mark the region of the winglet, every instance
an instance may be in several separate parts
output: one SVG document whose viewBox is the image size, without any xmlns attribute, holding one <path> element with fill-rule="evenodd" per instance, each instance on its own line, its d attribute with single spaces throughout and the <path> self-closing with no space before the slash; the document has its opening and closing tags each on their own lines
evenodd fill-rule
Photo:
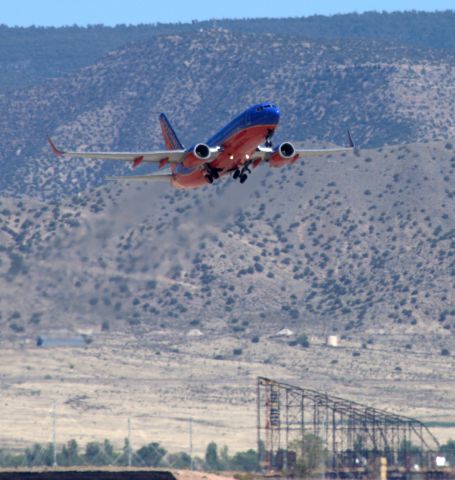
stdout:
<svg viewBox="0 0 455 480">
<path fill-rule="evenodd" d="M 360 152 L 360 151 L 359 147 L 355 144 L 352 138 L 351 134 L 349 130 L 347 130 L 348 142 L 348 147 L 352 149 L 353 153 L 357 156 L 359 156 Z"/>
<path fill-rule="evenodd" d="M 57 157 L 63 157 L 65 152 L 57 148 L 50 137 L 49 135 L 48 137 L 48 141 L 52 151 Z"/>
<path fill-rule="evenodd" d="M 352 138 L 351 134 L 349 130 L 347 130 L 348 146 L 349 148 L 353 148 L 354 150 L 355 146 L 355 145 Z"/>
</svg>

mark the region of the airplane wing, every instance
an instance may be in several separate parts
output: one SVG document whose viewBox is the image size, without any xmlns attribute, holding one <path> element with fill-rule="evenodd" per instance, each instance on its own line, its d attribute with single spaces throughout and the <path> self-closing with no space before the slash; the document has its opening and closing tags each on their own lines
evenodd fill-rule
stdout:
<svg viewBox="0 0 455 480">
<path fill-rule="evenodd" d="M 121 176 L 107 177 L 107 180 L 114 181 L 120 181 L 118 180 L 128 181 L 132 180 L 134 181 L 138 180 L 142 181 L 157 182 L 168 182 L 172 179 L 172 175 L 170 174 L 159 175 L 155 174 L 151 174 L 149 175 L 139 175 L 125 176 Z"/>
<path fill-rule="evenodd" d="M 349 152 L 351 152 L 355 149 L 352 147 L 338 147 L 340 148 L 318 149 L 296 149 L 295 152 L 301 157 L 311 157 L 328 155 Z"/>
<path fill-rule="evenodd" d="M 147 152 L 78 152 L 64 151 L 57 148 L 49 136 L 48 140 L 51 148 L 54 154 L 59 157 L 71 157 L 97 159 L 116 160 L 129 162 L 136 166 L 142 162 L 147 163 L 179 163 L 183 162 L 185 155 L 185 150 L 167 150 Z"/>
<path fill-rule="evenodd" d="M 343 147 L 330 148 L 322 149 L 308 149 L 294 148 L 291 156 L 296 155 L 299 157 L 315 157 L 350 152 L 356 151 L 357 147 L 355 146 L 349 131 L 347 132 L 348 138 L 347 146 Z M 253 159 L 259 159 L 267 161 L 276 153 L 275 149 L 268 147 L 262 147 L 260 146 L 256 152 L 252 156 Z"/>
</svg>

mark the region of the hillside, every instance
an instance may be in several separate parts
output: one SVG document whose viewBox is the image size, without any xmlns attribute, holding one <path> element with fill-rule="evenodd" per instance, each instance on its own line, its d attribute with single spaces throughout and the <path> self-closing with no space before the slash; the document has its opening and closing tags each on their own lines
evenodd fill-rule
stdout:
<svg viewBox="0 0 455 480">
<path fill-rule="evenodd" d="M 412 45 L 426 48 L 455 49 L 455 36 L 453 26 L 455 15 L 454 11 L 436 12 L 415 12 L 368 12 L 360 15 L 356 13 L 330 16 L 316 16 L 278 19 L 274 18 L 263 18 L 236 20 L 224 19 L 188 23 L 139 25 L 119 25 L 115 27 L 108 27 L 101 25 L 92 25 L 85 28 L 74 26 L 55 28 L 34 26 L 27 28 L 0 26 L 0 64 L 2 68 L 2 75 L 0 79 L 0 92 L 7 92 L 22 87 L 35 85 L 53 77 L 60 76 L 91 64 L 107 53 L 128 43 L 145 41 L 156 35 L 179 35 L 219 27 L 237 32 L 262 34 L 267 33 L 294 36 L 301 36 L 311 39 L 362 39 L 391 41 L 404 45 Z M 262 17 L 265 12 L 258 11 L 258 17 Z"/>
<path fill-rule="evenodd" d="M 453 55 L 442 51 L 399 46 L 384 42 L 347 40 L 311 41 L 297 37 L 273 35 L 241 34 L 217 30 L 195 34 L 156 37 L 148 42 L 131 45 L 112 52 L 98 62 L 71 75 L 49 81 L 43 85 L 0 96 L 0 130 L 3 134 L 0 149 L 0 191 L 9 195 L 25 194 L 39 198 L 54 199 L 103 183 L 105 174 L 120 171 L 124 167 L 110 163 L 70 161 L 61 162 L 51 156 L 45 137 L 50 133 L 59 144 L 70 148 L 128 150 L 153 148 L 162 145 L 157 118 L 158 111 L 167 111 L 186 145 L 203 140 L 230 120 L 233 115 L 255 102 L 273 99 L 282 109 L 281 126 L 276 140 L 298 139 L 323 143 L 342 143 L 349 126 L 361 147 L 449 138 L 455 131 L 452 115 L 454 106 L 453 87 L 454 82 Z"/>
<path fill-rule="evenodd" d="M 4 199 L 0 211 L 2 227 L 2 269 L 3 321 L 7 331 L 28 332 L 56 323 L 69 327 L 85 323 L 98 326 L 105 320 L 120 327 L 200 324 L 219 332 L 256 332 L 265 321 L 271 328 L 286 323 L 300 329 L 310 325 L 323 326 L 343 332 L 374 325 L 406 324 L 415 331 L 454 326 L 455 304 L 453 295 L 455 268 L 453 257 L 455 222 L 453 179 L 455 160 L 452 144 L 443 142 L 366 151 L 360 155 L 326 159 L 314 159 L 285 170 L 258 169 L 244 187 L 230 180 L 193 192 L 175 191 L 164 185 L 108 185 L 51 205 L 29 200 L 15 201 Z"/>
<path fill-rule="evenodd" d="M 132 418 L 135 444 L 158 441 L 171 451 L 187 451 L 189 417 L 194 419 L 195 452 L 202 455 L 206 444 L 214 439 L 236 450 L 255 448 L 255 376 L 262 375 L 321 390 L 435 423 L 441 443 L 453 436 L 453 381 L 455 342 L 454 256 L 455 227 L 454 188 L 455 154 L 451 142 L 441 142 L 361 151 L 361 155 L 314 159 L 283 170 L 257 169 L 244 186 L 230 180 L 193 192 L 175 191 L 164 185 L 110 184 L 53 204 L 26 198 L 19 200 L 2 198 L 0 208 L 1 369 L 5 419 L 0 437 L 4 446 L 15 447 L 50 439 L 50 404 L 58 402 L 58 442 L 76 438 L 80 443 L 109 437 L 121 448 L 128 418 Z M 36 348 L 36 335 L 71 336 L 80 331 L 94 331 L 94 342 L 85 348 Z M 335 349 L 323 346 L 326 333 L 339 333 L 342 347 Z M 273 336 L 284 326 L 296 333 L 288 340 Z M 303 348 L 295 341 L 301 333 L 309 336 L 310 348 Z M 203 336 L 190 336 L 196 328 Z"/>
</svg>

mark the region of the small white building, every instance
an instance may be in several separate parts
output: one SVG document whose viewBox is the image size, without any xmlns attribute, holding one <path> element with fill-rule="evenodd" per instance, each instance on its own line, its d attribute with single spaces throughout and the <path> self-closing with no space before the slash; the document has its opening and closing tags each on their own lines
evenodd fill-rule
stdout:
<svg viewBox="0 0 455 480">
<path fill-rule="evenodd" d="M 294 332 L 287 328 L 283 328 L 283 329 L 276 333 L 276 336 L 286 337 L 290 337 L 294 335 Z"/>
<path fill-rule="evenodd" d="M 337 347 L 339 344 L 339 339 L 337 335 L 328 335 L 326 338 L 326 345 L 332 347 Z"/>
<path fill-rule="evenodd" d="M 188 337 L 194 338 L 201 337 L 203 336 L 203 332 L 201 330 L 197 329 L 191 329 L 187 334 Z"/>
<path fill-rule="evenodd" d="M 437 456 L 436 457 L 436 466 L 439 467 L 443 467 L 447 466 L 447 462 L 445 457 L 440 455 L 439 455 Z"/>
</svg>

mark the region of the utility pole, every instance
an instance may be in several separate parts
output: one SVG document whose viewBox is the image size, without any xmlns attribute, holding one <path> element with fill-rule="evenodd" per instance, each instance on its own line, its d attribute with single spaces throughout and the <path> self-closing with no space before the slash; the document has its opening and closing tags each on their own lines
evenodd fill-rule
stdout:
<svg viewBox="0 0 455 480">
<path fill-rule="evenodd" d="M 189 440 L 190 460 L 190 468 L 192 472 L 193 470 L 193 436 L 192 421 L 192 417 L 189 417 Z"/>
<path fill-rule="evenodd" d="M 132 454 L 131 435 L 131 420 L 129 416 L 128 419 L 128 462 L 128 467 L 131 467 L 132 465 Z"/>
<path fill-rule="evenodd" d="M 52 415 L 52 434 L 53 454 L 53 467 L 57 466 L 57 451 L 56 430 L 56 403 L 54 400 L 53 404 Z"/>
<path fill-rule="evenodd" d="M 189 440 L 190 462 L 190 468 L 192 472 L 194 468 L 193 457 L 193 421 L 192 416 L 190 413 L 189 422 Z M 188 389 L 188 393 L 189 397 L 187 397 L 187 403 L 191 396 L 193 380 L 193 366 L 191 362 L 190 364 L 190 384 Z"/>
</svg>

